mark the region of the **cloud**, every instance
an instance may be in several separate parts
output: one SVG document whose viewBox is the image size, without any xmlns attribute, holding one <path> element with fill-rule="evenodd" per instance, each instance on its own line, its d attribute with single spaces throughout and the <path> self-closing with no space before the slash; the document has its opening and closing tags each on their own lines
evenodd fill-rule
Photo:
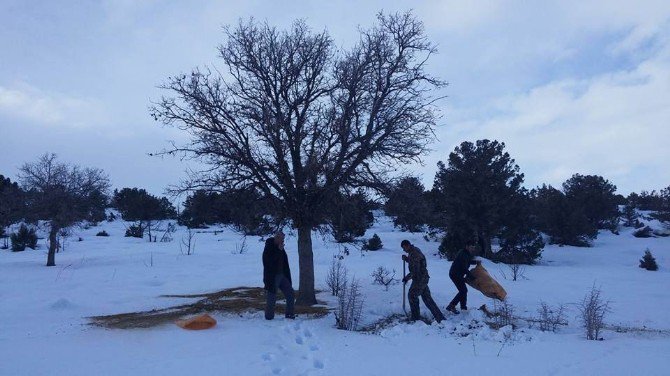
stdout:
<svg viewBox="0 0 670 376">
<path fill-rule="evenodd" d="M 667 165 L 670 155 L 670 148 L 666 145 L 670 137 L 670 35 L 666 28 L 648 37 L 663 42 L 649 58 L 643 60 L 630 69 L 622 69 L 600 74 L 584 79 L 563 79 L 536 86 L 526 92 L 497 98 L 480 107 L 462 112 L 455 111 L 451 113 L 456 120 L 453 128 L 442 130 L 442 138 L 453 140 L 453 129 L 458 136 L 469 140 L 487 138 L 506 142 L 508 149 L 525 173 L 530 187 L 544 182 L 557 185 L 575 173 L 602 175 L 617 184 L 623 193 L 644 189 L 661 188 L 658 184 L 670 185 L 670 170 Z M 636 38 L 636 29 L 624 37 L 624 41 Z M 449 144 L 448 150 L 453 150 L 453 145 Z"/>
<path fill-rule="evenodd" d="M 0 86 L 0 116 L 15 120 L 26 121 L 35 124 L 52 126 L 57 125 L 72 127 L 87 127 L 102 123 L 106 121 L 105 111 L 102 105 L 93 100 L 75 97 L 60 93 L 52 93 L 43 91 L 24 83 L 20 83 L 11 87 Z"/>
</svg>

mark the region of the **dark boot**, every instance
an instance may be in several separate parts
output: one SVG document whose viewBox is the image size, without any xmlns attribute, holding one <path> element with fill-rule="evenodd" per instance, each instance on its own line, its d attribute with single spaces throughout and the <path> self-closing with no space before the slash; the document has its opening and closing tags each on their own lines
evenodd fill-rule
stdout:
<svg viewBox="0 0 670 376">
<path fill-rule="evenodd" d="M 454 314 L 458 314 L 460 313 L 457 309 L 456 311 L 455 305 L 448 305 L 446 308 L 447 311 L 452 313 Z"/>
</svg>

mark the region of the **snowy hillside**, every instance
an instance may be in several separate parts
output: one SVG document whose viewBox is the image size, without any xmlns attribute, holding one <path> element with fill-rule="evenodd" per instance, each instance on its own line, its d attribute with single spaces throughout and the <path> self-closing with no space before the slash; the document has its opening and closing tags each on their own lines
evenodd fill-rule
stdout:
<svg viewBox="0 0 670 376">
<path fill-rule="evenodd" d="M 520 319 L 515 330 L 508 326 L 496 331 L 486 325 L 484 313 L 475 309 L 485 303 L 492 310 L 493 302 L 470 288 L 470 310 L 436 325 L 395 323 L 373 333 L 336 330 L 333 313 L 321 318 L 299 317 L 293 322 L 280 316 L 273 321 L 265 321 L 261 312 L 240 315 L 213 313 L 219 324 L 212 330 L 190 332 L 170 324 L 147 329 L 106 329 L 90 326 L 87 317 L 162 308 L 184 303 L 184 298 L 164 298 L 159 295 L 206 293 L 239 286 L 262 286 L 261 239 L 249 236 L 246 241 L 246 253 L 234 253 L 242 246 L 242 238 L 231 230 L 210 228 L 196 235 L 194 255 L 182 255 L 178 246 L 186 230 L 179 227 L 171 243 L 149 243 L 145 240 L 123 237 L 126 225 L 120 220 L 87 229 L 77 229 L 56 259 L 57 267 L 45 268 L 46 248 L 42 239 L 38 249 L 16 253 L 0 251 L 0 375 L 303 375 L 439 375 L 452 374 L 493 375 L 591 374 L 596 375 L 668 375 L 667 356 L 670 352 L 670 238 L 635 239 L 627 228 L 618 235 L 602 232 L 592 248 L 547 246 L 540 264 L 525 268 L 525 278 L 515 281 L 502 279 L 501 272 L 510 274 L 506 266 L 484 260 L 484 266 L 504 285 L 516 315 L 528 318 L 536 317 L 541 300 L 552 305 L 566 304 L 568 324 L 556 333 L 544 332 Z M 436 256 L 438 243 L 425 241 L 422 234 L 397 232 L 386 217 L 380 217 L 366 235 L 379 234 L 385 246 L 381 251 L 362 253 L 352 247 L 342 263 L 361 281 L 365 297 L 363 326 L 402 312 L 402 284 L 392 285 L 388 291 L 372 282 L 371 274 L 379 265 L 396 271 L 400 279 L 402 272 L 400 241 L 406 238 L 422 249 L 428 260 L 432 295 L 442 310 L 457 291 L 447 276 L 450 263 Z M 611 308 L 603 341 L 587 341 L 579 325 L 577 305 L 594 284 L 600 287 Z M 328 294 L 324 279 L 334 255 L 341 254 L 342 246 L 314 234 L 316 280 L 320 298 L 334 308 L 336 300 Z M 647 247 L 652 251 L 661 269 L 652 273 L 638 267 L 638 261 Z M 286 243 L 297 289 L 298 267 L 295 236 L 288 236 Z M 94 236 L 104 228 L 111 237 Z M 422 302 L 422 314 L 430 315 Z"/>
</svg>

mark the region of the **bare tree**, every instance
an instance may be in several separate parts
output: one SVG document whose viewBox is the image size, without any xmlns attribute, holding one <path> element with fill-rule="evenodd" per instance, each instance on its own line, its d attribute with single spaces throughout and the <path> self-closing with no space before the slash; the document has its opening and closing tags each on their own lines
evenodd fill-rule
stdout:
<svg viewBox="0 0 670 376">
<path fill-rule="evenodd" d="M 185 184 L 175 188 L 176 192 L 198 189 L 246 188 L 258 190 L 278 204 L 277 213 L 289 219 L 297 230 L 300 275 L 298 304 L 316 304 L 311 230 L 323 222 L 323 205 L 342 189 L 360 187 L 379 188 L 389 181 L 390 175 L 402 164 L 419 161 L 433 137 L 436 97 L 431 93 L 445 83 L 425 73 L 425 64 L 435 49 L 425 36 L 423 25 L 410 13 L 387 15 L 379 13 L 375 27 L 361 31 L 358 43 L 347 51 L 338 51 L 327 32 L 314 33 L 301 21 L 297 21 L 286 31 L 250 20 L 225 29 L 227 40 L 218 50 L 226 72 L 194 69 L 191 73 L 170 77 L 162 87 L 175 96 L 163 98 L 151 107 L 151 114 L 157 121 L 177 127 L 192 134 L 191 143 L 176 146 L 162 153 L 178 154 L 185 158 L 194 158 L 210 166 L 204 171 L 191 173 Z"/>
<path fill-rule="evenodd" d="M 82 168 L 78 166 L 61 163 L 56 160 L 56 155 L 47 153 L 40 157 L 37 162 L 24 164 L 20 169 L 19 179 L 24 190 L 28 191 L 28 210 L 31 218 L 48 220 L 50 225 L 49 238 L 49 248 L 47 262 L 47 266 L 55 266 L 55 254 L 58 247 L 58 234 L 60 230 L 68 227 L 88 218 L 97 204 L 97 197 L 101 194 L 106 195 L 110 185 L 108 177 L 102 170 L 94 168 Z"/>
<path fill-rule="evenodd" d="M 391 271 L 383 266 L 379 266 L 371 275 L 373 278 L 373 284 L 378 284 L 384 286 L 386 291 L 388 291 L 389 286 L 394 284 L 399 281 L 395 278 L 396 272 L 395 270 Z"/>
<path fill-rule="evenodd" d="M 343 264 L 341 259 L 337 256 L 333 257 L 330 268 L 326 277 L 326 283 L 330 290 L 333 296 L 338 296 L 346 283 L 347 278 L 348 270 Z"/>
<path fill-rule="evenodd" d="M 180 250 L 182 254 L 190 255 L 194 253 L 195 247 L 195 232 L 192 228 L 187 228 L 187 232 L 185 236 L 183 236 L 180 245 Z"/>
<path fill-rule="evenodd" d="M 525 267 L 523 264 L 516 263 L 504 264 L 509 271 L 509 277 L 512 281 L 516 281 L 520 278 L 525 278 Z M 508 279 L 508 274 L 501 268 L 500 273 L 504 279 Z"/>
<path fill-rule="evenodd" d="M 357 279 L 352 277 L 351 281 L 345 281 L 338 296 L 338 305 L 335 312 L 336 325 L 338 329 L 353 331 L 357 330 L 362 314 L 365 299 L 361 291 L 360 283 Z"/>
<path fill-rule="evenodd" d="M 610 312 L 609 301 L 604 301 L 601 295 L 601 290 L 594 285 L 594 284 L 589 292 L 578 305 L 580 319 L 587 339 L 590 340 L 601 340 L 600 333 L 605 326 L 604 321 L 606 314 Z"/>
<path fill-rule="evenodd" d="M 565 313 L 565 305 L 560 304 L 555 307 L 552 307 L 548 304 L 544 302 L 541 302 L 541 306 L 538 310 L 539 315 L 535 322 L 539 323 L 539 327 L 541 331 L 549 331 L 556 332 L 561 325 L 567 325 L 567 319 Z"/>
</svg>

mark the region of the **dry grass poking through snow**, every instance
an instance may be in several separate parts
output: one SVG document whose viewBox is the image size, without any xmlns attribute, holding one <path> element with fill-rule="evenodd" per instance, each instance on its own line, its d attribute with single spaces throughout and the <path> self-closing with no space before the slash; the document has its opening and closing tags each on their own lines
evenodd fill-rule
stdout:
<svg viewBox="0 0 670 376">
<path fill-rule="evenodd" d="M 265 296 L 263 288 L 257 287 L 237 287 L 210 293 L 187 295 L 164 295 L 160 297 L 189 299 L 202 298 L 194 303 L 154 310 L 89 317 L 91 325 L 107 328 L 119 329 L 148 328 L 173 322 L 186 316 L 211 312 L 240 314 L 246 312 L 263 311 L 265 306 Z M 296 314 L 317 317 L 326 316 L 329 312 L 329 308 L 321 301 L 319 305 L 311 306 L 296 306 Z M 277 314 L 283 314 L 285 305 L 278 303 L 276 309 Z M 281 299 L 281 293 L 279 293 L 278 300 Z"/>
</svg>

